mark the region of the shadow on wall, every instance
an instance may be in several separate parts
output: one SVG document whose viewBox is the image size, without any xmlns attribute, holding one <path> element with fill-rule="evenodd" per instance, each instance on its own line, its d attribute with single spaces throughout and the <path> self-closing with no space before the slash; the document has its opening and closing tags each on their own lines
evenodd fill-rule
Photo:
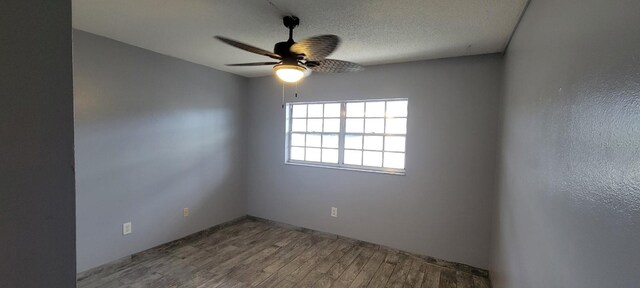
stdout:
<svg viewBox="0 0 640 288">
<path fill-rule="evenodd" d="M 244 192 L 244 161 L 238 160 L 243 157 L 244 122 L 243 113 L 247 79 L 156 53 L 92 34 L 74 30 L 74 91 L 77 194 L 77 264 L 79 272 L 184 236 L 243 215 L 246 209 L 246 196 Z M 122 236 L 122 223 L 132 221 L 133 234 Z M 187 219 L 182 216 L 182 208 L 190 208 L 191 214 Z"/>
<path fill-rule="evenodd" d="M 215 203 L 237 202 L 231 194 L 237 192 L 234 186 L 239 171 L 238 160 L 232 158 L 232 151 L 237 146 L 234 133 L 228 129 L 232 113 L 214 109 L 203 109 L 194 111 L 180 111 L 161 117 L 149 115 L 104 122 L 78 125 L 76 138 L 78 203 L 78 245 L 79 255 L 103 255 L 97 259 L 113 260 L 210 226 L 211 219 L 229 219 L 229 212 L 218 208 Z M 120 223 L 133 221 L 134 233 L 125 238 L 120 235 Z M 91 257 L 79 257 L 78 267 L 91 267 L 102 262 Z M 186 224 L 180 213 L 185 206 L 193 212 Z M 114 247 L 113 243 L 130 243 Z"/>
</svg>

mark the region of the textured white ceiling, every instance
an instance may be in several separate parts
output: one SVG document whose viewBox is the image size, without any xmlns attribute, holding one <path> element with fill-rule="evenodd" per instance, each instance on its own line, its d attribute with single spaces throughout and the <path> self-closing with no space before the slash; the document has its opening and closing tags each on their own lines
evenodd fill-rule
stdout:
<svg viewBox="0 0 640 288">
<path fill-rule="evenodd" d="M 275 43 L 287 39 L 288 33 L 281 20 L 282 15 L 292 13 L 301 19 L 300 26 L 295 30 L 294 39 L 301 39 L 320 34 L 335 34 L 342 38 L 342 43 L 330 57 L 369 65 L 499 52 L 503 51 L 527 0 L 323 0 L 183 0 L 73 0 L 73 24 L 75 28 L 117 40 L 157 52 L 244 76 L 259 76 L 271 73 L 271 67 L 226 67 L 224 63 L 234 63 L 266 61 L 270 58 L 251 54 L 224 44 L 212 38 L 213 35 L 223 35 L 271 51 Z"/>
</svg>

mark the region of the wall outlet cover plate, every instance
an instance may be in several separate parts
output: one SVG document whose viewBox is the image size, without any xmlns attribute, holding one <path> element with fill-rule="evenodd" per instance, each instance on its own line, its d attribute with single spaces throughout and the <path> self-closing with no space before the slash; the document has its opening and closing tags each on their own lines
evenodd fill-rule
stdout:
<svg viewBox="0 0 640 288">
<path fill-rule="evenodd" d="M 132 223 L 130 222 L 128 222 L 123 224 L 123 235 L 131 234 L 132 232 Z"/>
</svg>

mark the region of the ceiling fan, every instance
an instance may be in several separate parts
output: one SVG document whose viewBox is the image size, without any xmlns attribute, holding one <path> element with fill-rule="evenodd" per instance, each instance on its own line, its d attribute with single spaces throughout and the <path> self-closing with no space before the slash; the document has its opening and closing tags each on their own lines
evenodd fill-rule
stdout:
<svg viewBox="0 0 640 288">
<path fill-rule="evenodd" d="M 326 73 L 356 72 L 365 69 L 361 65 L 351 62 L 327 58 L 337 47 L 340 41 L 339 37 L 335 35 L 319 35 L 296 42 L 293 39 L 293 29 L 299 25 L 299 19 L 295 16 L 285 16 L 283 19 L 284 26 L 289 29 L 289 37 L 288 41 L 276 43 L 272 52 L 243 43 L 221 36 L 215 36 L 213 37 L 225 43 L 240 49 L 257 54 L 269 57 L 279 61 L 232 64 L 227 64 L 227 66 L 257 66 L 272 65 L 276 75 L 282 80 L 286 82 L 296 82 L 314 72 Z"/>
</svg>

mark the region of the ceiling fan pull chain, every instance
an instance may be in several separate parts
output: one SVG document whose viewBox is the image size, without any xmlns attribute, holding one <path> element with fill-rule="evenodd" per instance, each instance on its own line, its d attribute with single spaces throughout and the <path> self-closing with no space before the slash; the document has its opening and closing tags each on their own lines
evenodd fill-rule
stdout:
<svg viewBox="0 0 640 288">
<path fill-rule="evenodd" d="M 282 82 L 282 106 L 283 110 L 285 106 L 284 104 L 285 92 L 285 84 L 283 80 Z"/>
<path fill-rule="evenodd" d="M 298 95 L 298 82 L 295 83 L 296 87 L 295 96 L 297 99 Z"/>
</svg>

